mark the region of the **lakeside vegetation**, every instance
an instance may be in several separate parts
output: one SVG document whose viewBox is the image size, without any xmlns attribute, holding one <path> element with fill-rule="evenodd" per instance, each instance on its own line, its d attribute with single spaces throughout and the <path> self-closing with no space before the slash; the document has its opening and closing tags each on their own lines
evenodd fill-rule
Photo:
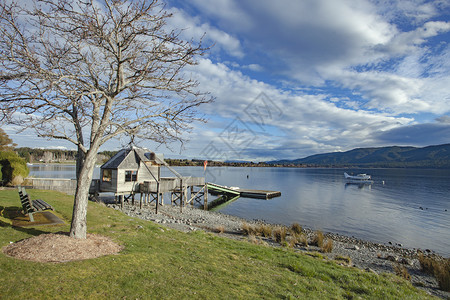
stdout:
<svg viewBox="0 0 450 300">
<path fill-rule="evenodd" d="M 90 232 L 110 237 L 126 248 L 119 254 L 83 261 L 76 261 L 59 264 L 22 261 L 0 254 L 0 283 L 2 287 L 2 297 L 9 299 L 36 298 L 96 298 L 100 299 L 111 298 L 156 298 L 161 299 L 202 298 L 206 299 L 223 298 L 243 299 L 266 298 L 350 299 L 354 298 L 375 299 L 427 299 L 432 297 L 414 287 L 407 281 L 392 274 L 377 275 L 353 268 L 343 267 L 332 261 L 325 260 L 319 256 L 312 257 L 287 248 L 275 248 L 253 244 L 246 241 L 236 241 L 200 231 L 184 233 L 168 229 L 157 224 L 128 216 L 98 203 L 89 202 L 87 218 Z M 69 230 L 69 225 L 20 228 L 11 226 L 10 220 L 2 216 L 5 210 L 20 209 L 16 190 L 0 190 L 1 216 L 0 246 L 40 234 Z M 69 224 L 73 205 L 73 197 L 57 192 L 50 191 L 30 190 L 31 198 L 43 198 L 54 207 L 57 214 Z"/>
<path fill-rule="evenodd" d="M 339 152 L 319 154 L 300 159 L 292 160 L 281 160 L 265 162 L 241 161 L 208 161 L 208 166 L 251 167 L 291 167 L 300 168 L 317 167 L 330 168 L 334 167 L 357 168 L 450 168 L 450 144 L 431 146 L 421 148 L 411 147 L 397 147 L 361 148 L 355 149 L 345 152 Z M 22 148 L 15 149 L 19 156 L 25 159 L 27 163 L 43 162 L 47 163 L 51 162 L 60 163 L 75 163 L 76 157 L 76 151 L 66 150 Z M 166 162 L 173 166 L 204 166 L 204 159 L 177 159 L 165 158 Z M 97 163 L 104 163 L 117 153 L 117 151 L 103 151 L 98 153 Z"/>
</svg>

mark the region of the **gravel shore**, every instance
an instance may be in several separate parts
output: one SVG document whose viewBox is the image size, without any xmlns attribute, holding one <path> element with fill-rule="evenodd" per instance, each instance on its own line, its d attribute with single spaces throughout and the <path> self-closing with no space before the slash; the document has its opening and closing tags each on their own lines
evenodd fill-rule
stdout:
<svg viewBox="0 0 450 300">
<path fill-rule="evenodd" d="M 424 290 L 430 294 L 445 299 L 450 299 L 450 293 L 439 290 L 437 282 L 435 278 L 421 271 L 421 267 L 417 257 L 419 250 L 406 249 L 401 247 L 374 243 L 354 238 L 331 233 L 325 233 L 325 239 L 333 239 L 333 249 L 331 253 L 319 253 L 324 257 L 331 259 L 342 257 L 351 258 L 350 266 L 378 274 L 385 272 L 395 273 L 394 266 L 404 266 L 411 277 L 412 284 Z M 250 240 L 249 236 L 243 235 L 242 224 L 258 225 L 263 222 L 255 220 L 251 221 L 216 212 L 206 211 L 197 208 L 185 207 L 181 213 L 180 208 L 169 205 L 160 205 L 155 215 L 155 205 L 145 206 L 141 209 L 126 203 L 122 211 L 128 215 L 157 223 L 170 228 L 185 232 L 200 230 L 212 232 L 224 237 L 242 240 Z M 320 249 L 314 246 L 296 246 L 293 250 L 308 253 L 318 253 Z M 259 238 L 259 242 L 276 247 L 281 246 L 270 238 Z M 313 238 L 315 232 L 310 229 L 302 229 L 310 242 Z M 121 210 L 120 205 L 114 204 L 106 204 L 113 209 Z M 347 265 L 346 261 L 336 260 L 343 265 Z"/>
</svg>

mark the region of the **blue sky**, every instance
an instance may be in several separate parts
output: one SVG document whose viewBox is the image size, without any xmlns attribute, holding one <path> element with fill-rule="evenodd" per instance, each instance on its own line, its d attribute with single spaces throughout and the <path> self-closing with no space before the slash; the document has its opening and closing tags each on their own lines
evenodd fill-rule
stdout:
<svg viewBox="0 0 450 300">
<path fill-rule="evenodd" d="M 450 1 L 390 0 L 277 0 L 197 0 L 183 1 L 167 0 L 166 8 L 174 14 L 167 25 L 184 29 L 182 36 L 198 38 L 205 34 L 204 43 L 213 46 L 210 52 L 198 60 L 199 64 L 186 71 L 199 80 L 201 89 L 210 92 L 216 98 L 215 102 L 199 108 L 209 121 L 205 124 L 196 124 L 183 148 L 176 144 L 168 149 L 162 145 L 155 151 L 164 153 L 166 157 L 180 157 L 225 160 L 252 160 L 295 159 L 318 153 L 349 150 L 358 147 L 369 147 L 395 145 L 421 146 L 450 143 Z M 6 130 L 19 146 L 72 146 L 18 135 Z M 109 143 L 102 148 L 107 150 L 117 148 L 117 143 Z M 152 143 L 144 146 L 156 148 Z"/>
</svg>

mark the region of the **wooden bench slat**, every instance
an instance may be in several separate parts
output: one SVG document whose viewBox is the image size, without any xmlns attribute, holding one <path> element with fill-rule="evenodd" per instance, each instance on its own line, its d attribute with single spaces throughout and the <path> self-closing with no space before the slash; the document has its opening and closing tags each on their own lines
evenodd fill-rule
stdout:
<svg viewBox="0 0 450 300">
<path fill-rule="evenodd" d="M 32 200 L 33 207 L 34 207 L 39 211 L 45 210 L 45 207 L 35 200 Z"/>
<path fill-rule="evenodd" d="M 34 205 L 40 208 L 40 210 L 53 210 L 52 206 L 47 203 L 44 201 L 40 199 L 35 199 L 37 200 L 33 200 Z"/>
</svg>

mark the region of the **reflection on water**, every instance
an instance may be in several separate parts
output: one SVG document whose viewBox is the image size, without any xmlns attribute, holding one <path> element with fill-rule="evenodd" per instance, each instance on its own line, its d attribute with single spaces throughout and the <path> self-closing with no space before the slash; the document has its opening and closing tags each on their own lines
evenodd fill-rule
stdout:
<svg viewBox="0 0 450 300">
<path fill-rule="evenodd" d="M 229 186 L 237 186 L 245 188 L 281 191 L 283 196 L 269 200 L 250 199 L 242 198 L 220 209 L 221 212 L 249 219 L 258 219 L 273 223 L 289 225 L 295 222 L 310 228 L 343 234 L 382 243 L 399 243 L 410 248 L 432 249 L 446 256 L 450 256 L 450 181 L 450 170 L 381 169 L 350 170 L 336 169 L 265 168 L 242 168 L 210 167 L 204 172 L 202 167 L 179 167 L 175 169 L 183 175 L 206 176 L 207 181 Z M 31 175 L 38 177 L 59 177 L 74 178 L 75 166 L 51 166 L 43 168 L 32 166 Z M 345 184 L 343 171 L 370 174 L 375 182 L 371 185 Z M 167 170 L 163 169 L 162 176 L 172 176 Z M 99 178 L 99 172 L 97 168 L 95 178 Z"/>
</svg>

